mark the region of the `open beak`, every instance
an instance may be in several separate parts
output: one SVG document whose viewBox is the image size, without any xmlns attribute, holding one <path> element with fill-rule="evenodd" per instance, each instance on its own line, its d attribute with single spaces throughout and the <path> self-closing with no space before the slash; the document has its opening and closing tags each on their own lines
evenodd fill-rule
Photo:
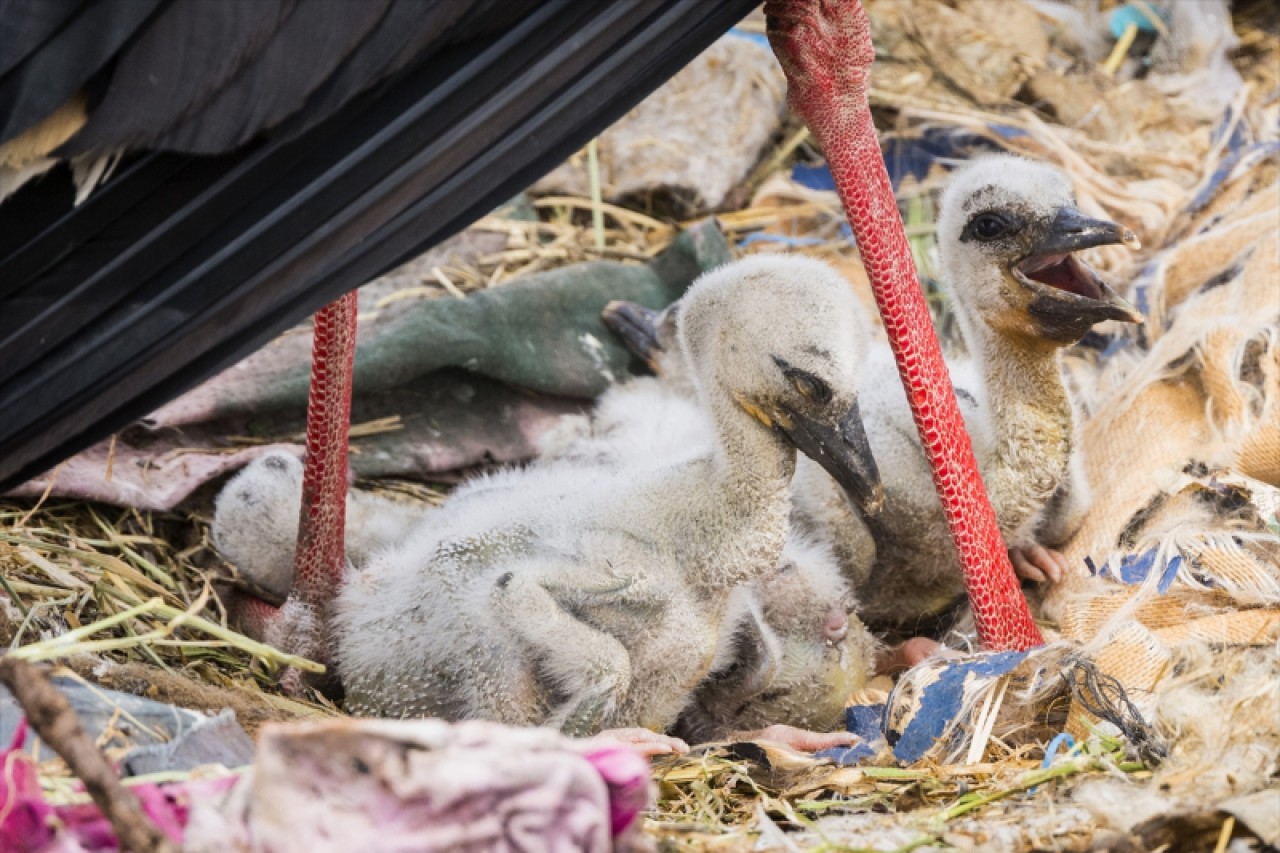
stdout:
<svg viewBox="0 0 1280 853">
<path fill-rule="evenodd" d="M 1013 276 L 1036 294 L 1028 308 L 1042 335 L 1054 339 L 1077 341 L 1095 324 L 1107 320 L 1140 323 L 1145 319 L 1133 305 L 1119 296 L 1092 268 L 1077 257 L 1074 253 L 1091 247 L 1122 244 L 1134 248 L 1140 245 L 1132 232 L 1113 222 L 1088 218 L 1073 207 L 1060 209 L 1042 239 L 1028 256 L 1013 267 Z"/>
<path fill-rule="evenodd" d="M 877 466 L 873 457 L 857 401 L 834 428 L 788 408 L 783 411 L 784 417 L 775 419 L 775 425 L 796 448 L 820 464 L 836 481 L 856 505 L 868 516 L 875 516 L 883 506 L 884 494 Z"/>
<path fill-rule="evenodd" d="M 661 348 L 657 336 L 659 312 L 634 302 L 615 300 L 608 303 L 602 311 L 602 320 L 608 328 L 618 336 L 631 353 L 645 362 L 653 372 L 657 373 L 656 354 Z"/>
</svg>

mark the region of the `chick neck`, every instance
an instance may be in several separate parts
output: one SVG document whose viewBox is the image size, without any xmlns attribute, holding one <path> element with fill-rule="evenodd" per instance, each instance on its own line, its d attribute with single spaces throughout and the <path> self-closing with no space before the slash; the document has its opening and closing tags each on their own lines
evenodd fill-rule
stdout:
<svg viewBox="0 0 1280 853">
<path fill-rule="evenodd" d="M 994 457 L 984 465 L 982 473 L 1004 537 L 1008 540 L 1050 499 L 1066 475 L 1071 452 L 1072 410 L 1060 372 L 1060 347 L 1048 341 L 1026 335 L 994 329 L 961 313 L 961 326 L 969 351 L 979 360 L 987 407 L 995 439 Z"/>
<path fill-rule="evenodd" d="M 699 383 L 699 398 L 712 416 L 716 437 L 714 451 L 693 469 L 695 501 L 675 496 L 684 511 L 692 514 L 689 527 L 697 532 L 688 538 L 691 582 L 705 593 L 719 593 L 753 581 L 776 566 L 784 546 L 791 506 L 790 483 L 795 467 L 795 451 L 784 439 L 737 404 L 722 382 Z"/>
</svg>

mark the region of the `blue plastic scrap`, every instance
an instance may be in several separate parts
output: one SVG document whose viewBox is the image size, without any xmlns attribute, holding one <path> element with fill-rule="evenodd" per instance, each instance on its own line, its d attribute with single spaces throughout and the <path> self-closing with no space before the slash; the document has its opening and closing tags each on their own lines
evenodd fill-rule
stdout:
<svg viewBox="0 0 1280 853">
<path fill-rule="evenodd" d="M 859 743 L 846 747 L 833 747 L 816 753 L 816 757 L 829 759 L 839 766 L 848 766 L 855 765 L 879 752 L 884 743 L 882 732 L 883 721 L 885 714 L 886 702 L 870 705 L 856 705 L 846 708 L 846 729 L 860 738 Z"/>
<path fill-rule="evenodd" d="M 1184 211 L 1188 215 L 1194 215 L 1206 207 L 1216 196 L 1221 187 L 1232 177 L 1254 168 L 1262 162 L 1280 153 L 1280 141 L 1270 141 L 1251 144 L 1235 150 L 1226 156 Z"/>
<path fill-rule="evenodd" d="M 798 163 L 793 166 L 791 173 L 791 179 L 800 186 L 817 191 L 835 191 L 835 184 L 833 176 L 827 164 L 810 164 Z"/>
<path fill-rule="evenodd" d="M 1108 578 L 1130 586 L 1138 585 L 1144 583 L 1155 566 L 1159 550 L 1152 548 L 1139 554 L 1127 554 L 1122 556 L 1117 567 L 1113 567 L 1110 561 L 1099 568 L 1089 556 L 1085 558 L 1086 565 L 1093 576 Z M 1163 565 L 1157 585 L 1157 592 L 1164 595 L 1172 585 L 1183 563 L 1183 558 L 1179 555 L 1175 555 Z"/>
<path fill-rule="evenodd" d="M 1047 769 L 1051 767 L 1060 747 L 1066 746 L 1068 756 L 1075 750 L 1076 744 L 1074 737 L 1066 732 L 1060 732 L 1050 742 L 1046 748 L 1044 758 L 1041 765 L 1041 769 Z M 1039 786 L 1033 786 L 1027 790 L 1028 796 L 1035 794 Z"/>
<path fill-rule="evenodd" d="M 729 35 L 745 39 L 771 48 L 770 44 L 766 35 L 761 33 L 748 31 L 737 28 L 734 28 L 729 31 Z"/>
<path fill-rule="evenodd" d="M 1116 8 L 1111 12 L 1109 20 L 1109 28 L 1113 38 L 1119 39 L 1130 24 L 1135 25 L 1140 32 L 1155 33 L 1157 28 L 1151 16 L 1156 14 L 1167 27 L 1168 21 L 1167 16 L 1150 4 L 1146 3 L 1140 4 L 1145 8 L 1138 8 L 1136 4 L 1129 3 Z"/>
<path fill-rule="evenodd" d="M 965 706 L 965 697 L 971 686 L 982 680 L 1000 677 L 1013 670 L 1026 659 L 1028 652 L 1009 651 L 976 656 L 949 664 L 941 672 L 937 680 L 923 688 L 914 699 L 914 707 L 899 729 L 890 728 L 886 714 L 885 737 L 895 756 L 901 762 L 912 763 L 924 756 L 947 731 Z"/>
<path fill-rule="evenodd" d="M 767 232 L 752 232 L 739 242 L 738 247 L 743 248 L 758 243 L 776 243 L 791 247 L 799 247 L 821 245 L 827 242 L 821 238 L 811 237 L 797 237 Z"/>
<path fill-rule="evenodd" d="M 1022 129 L 1008 125 L 992 124 L 987 126 L 987 134 L 951 127 L 926 127 L 920 132 L 888 134 L 881 139 L 881 147 L 891 183 L 895 192 L 908 177 L 920 181 L 927 177 L 935 165 L 951 168 L 982 153 L 998 153 L 1006 150 L 1000 141 L 1027 135 Z M 807 164 L 799 163 L 792 167 L 791 177 L 798 185 L 818 191 L 834 191 L 836 186 L 827 164 Z"/>
<path fill-rule="evenodd" d="M 1046 769 L 1052 766 L 1053 761 L 1059 748 L 1066 746 L 1068 756 L 1075 746 L 1075 742 L 1074 738 L 1070 733 L 1064 732 L 1059 732 L 1050 742 L 1046 749 L 1044 758 L 1041 765 L 1041 769 Z"/>
</svg>

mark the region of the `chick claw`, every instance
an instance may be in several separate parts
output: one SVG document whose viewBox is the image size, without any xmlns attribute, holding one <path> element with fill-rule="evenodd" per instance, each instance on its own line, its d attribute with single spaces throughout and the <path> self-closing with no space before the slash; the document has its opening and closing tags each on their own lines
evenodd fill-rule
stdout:
<svg viewBox="0 0 1280 853">
<path fill-rule="evenodd" d="M 1060 583 L 1069 570 L 1069 565 L 1065 556 L 1058 551 L 1037 545 L 1019 546 L 1009 549 L 1009 556 L 1017 575 L 1021 578 L 1037 582 Z"/>
</svg>

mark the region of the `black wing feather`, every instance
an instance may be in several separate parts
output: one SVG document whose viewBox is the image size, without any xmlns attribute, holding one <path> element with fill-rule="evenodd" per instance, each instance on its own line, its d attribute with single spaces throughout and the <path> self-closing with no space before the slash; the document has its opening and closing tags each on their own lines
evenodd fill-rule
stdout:
<svg viewBox="0 0 1280 853">
<path fill-rule="evenodd" d="M 179 123 L 197 114 L 246 64 L 259 54 L 294 9 L 295 0 L 173 0 L 122 50 L 104 93 L 94 106 L 88 122 L 58 153 L 67 156 L 97 150 L 155 147 L 155 142 Z"/>
<path fill-rule="evenodd" d="M 391 0 L 308 0 L 296 7 L 261 51 L 242 67 L 197 114 L 173 127 L 154 144 L 159 149 L 192 153 L 221 153 L 249 142 L 261 131 L 274 126 L 298 110 L 306 100 L 346 58 L 383 17 Z"/>
<path fill-rule="evenodd" d="M 39 48 L 82 7 L 92 0 L 0 0 L 0 76 L 7 73 Z"/>
<path fill-rule="evenodd" d="M 500 7 L 522 17 L 503 31 L 446 47 L 434 42 L 394 77 L 347 100 L 338 112 L 301 134 L 274 134 L 240 150 L 214 157 L 141 154 L 85 202 L 15 245 L 0 231 L 0 488 L 21 481 L 145 414 L 248 353 L 324 304 L 464 227 L 551 168 L 649 93 L 750 10 L 756 0 L 530 0 L 527 4 L 478 2 L 449 29 L 448 39 L 493 25 L 473 17 Z M 52 174 L 39 190 L 55 193 L 58 182 Z"/>
<path fill-rule="evenodd" d="M 11 139 L 48 116 L 89 83 L 94 76 L 112 61 L 119 50 L 151 16 L 160 5 L 160 0 L 131 0 L 124 2 L 98 1 L 82 7 L 55 33 L 0 80 L 0 144 Z"/>
</svg>

